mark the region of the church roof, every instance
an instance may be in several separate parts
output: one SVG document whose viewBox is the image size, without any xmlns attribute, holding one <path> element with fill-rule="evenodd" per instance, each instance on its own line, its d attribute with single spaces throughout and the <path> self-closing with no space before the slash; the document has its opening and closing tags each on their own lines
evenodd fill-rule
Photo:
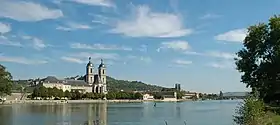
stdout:
<svg viewBox="0 0 280 125">
<path fill-rule="evenodd" d="M 89 57 L 89 62 L 87 63 L 87 67 L 92 66 L 93 66 L 93 65 L 91 61 L 91 57 Z"/>
<path fill-rule="evenodd" d="M 49 76 L 41 80 L 46 83 L 61 83 L 66 85 L 70 85 L 73 86 L 71 85 L 76 86 L 91 86 L 89 85 L 83 80 L 60 80 L 53 76 Z"/>
<path fill-rule="evenodd" d="M 89 85 L 83 80 L 65 80 L 67 81 L 63 84 L 67 85 L 80 86 L 91 86 Z"/>
<path fill-rule="evenodd" d="M 94 84 L 102 84 L 103 83 L 99 75 L 97 74 L 95 75 L 94 76 Z"/>
<path fill-rule="evenodd" d="M 49 76 L 43 79 L 42 80 L 42 81 L 47 82 L 53 83 L 62 82 L 62 81 L 53 76 Z"/>
</svg>

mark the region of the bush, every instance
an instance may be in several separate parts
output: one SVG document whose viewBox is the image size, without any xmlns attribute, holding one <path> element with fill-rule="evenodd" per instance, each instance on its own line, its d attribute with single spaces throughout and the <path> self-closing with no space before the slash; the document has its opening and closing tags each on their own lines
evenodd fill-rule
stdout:
<svg viewBox="0 0 280 125">
<path fill-rule="evenodd" d="M 244 100 L 240 105 L 236 111 L 236 116 L 234 116 L 234 122 L 239 125 L 267 125 L 271 124 L 273 125 L 272 122 L 271 118 L 269 118 L 269 116 L 265 111 L 265 105 L 263 101 L 256 98 L 255 96 L 251 95 L 244 99 Z"/>
</svg>

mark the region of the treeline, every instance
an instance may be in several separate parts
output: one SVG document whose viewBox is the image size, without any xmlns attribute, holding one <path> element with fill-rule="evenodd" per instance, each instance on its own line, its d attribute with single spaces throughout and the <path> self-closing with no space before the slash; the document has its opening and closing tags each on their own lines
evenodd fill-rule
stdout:
<svg viewBox="0 0 280 125">
<path fill-rule="evenodd" d="M 82 93 L 77 90 L 75 91 L 71 91 L 71 92 L 67 90 L 64 93 L 63 90 L 55 88 L 48 88 L 41 86 L 42 87 L 35 88 L 32 93 L 32 94 L 28 96 L 29 98 L 34 99 L 38 98 L 39 97 L 43 99 L 53 99 L 57 100 L 66 98 L 71 100 L 88 99 L 102 99 L 106 96 L 103 94 L 95 93 L 89 92 L 91 93 Z M 116 99 L 142 99 L 142 95 L 141 93 L 125 92 L 109 92 L 108 94 L 107 92 L 106 98 L 111 100 Z"/>
<path fill-rule="evenodd" d="M 108 88 L 106 88 L 110 91 L 122 91 L 120 90 L 127 91 L 159 91 L 163 89 L 163 88 L 165 88 L 160 86 L 147 84 L 140 81 L 134 81 L 122 80 L 118 80 L 109 76 L 106 77 L 107 83 Z M 85 80 L 85 77 L 83 76 L 81 76 L 77 79 L 80 80 Z M 69 77 L 71 78 L 67 78 L 70 79 L 75 77 L 71 77 Z M 78 76 L 74 76 L 76 77 Z"/>
<path fill-rule="evenodd" d="M 134 81 L 122 80 L 118 80 L 111 77 L 107 76 L 107 82 L 108 90 L 111 91 L 122 91 L 120 90 L 127 91 L 159 91 L 163 89 L 164 87 L 154 85 L 150 85 L 142 82 L 140 81 Z"/>
<path fill-rule="evenodd" d="M 107 89 L 110 91 L 122 91 L 120 90 L 127 91 L 160 91 L 165 88 L 164 87 L 153 85 L 147 84 L 140 81 L 136 81 L 120 80 L 115 79 L 109 76 L 107 76 Z M 21 92 L 22 87 L 26 88 L 27 93 L 28 92 L 32 92 L 33 88 L 28 86 L 34 86 L 34 82 L 28 82 L 33 80 L 16 80 L 18 81 L 14 81 L 12 90 L 16 91 Z M 81 76 L 77 79 L 80 80 L 85 80 L 85 77 L 83 76 Z M 79 76 L 73 76 L 75 77 L 64 78 L 67 79 L 73 79 Z M 43 79 L 35 79 L 39 81 Z"/>
</svg>

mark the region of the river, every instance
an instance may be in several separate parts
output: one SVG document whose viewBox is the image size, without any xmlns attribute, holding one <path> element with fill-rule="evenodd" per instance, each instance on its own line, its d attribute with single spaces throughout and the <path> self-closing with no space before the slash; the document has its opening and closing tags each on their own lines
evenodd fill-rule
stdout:
<svg viewBox="0 0 280 125">
<path fill-rule="evenodd" d="M 165 125 L 165 120 L 168 125 L 185 125 L 184 122 L 188 125 L 233 125 L 233 116 L 236 108 L 241 100 L 225 100 L 223 101 L 199 101 L 177 102 L 158 102 L 154 108 L 154 102 L 134 103 L 106 103 L 84 104 L 68 104 L 46 105 L 26 104 L 0 105 L 0 125 Z M 94 124 L 95 119 L 100 124 Z"/>
</svg>

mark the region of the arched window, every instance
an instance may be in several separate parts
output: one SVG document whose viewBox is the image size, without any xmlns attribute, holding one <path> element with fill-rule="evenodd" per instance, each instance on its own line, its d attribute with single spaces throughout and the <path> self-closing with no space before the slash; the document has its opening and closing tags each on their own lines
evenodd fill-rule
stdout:
<svg viewBox="0 0 280 125">
<path fill-rule="evenodd" d="M 90 73 L 92 73 L 92 67 L 90 70 Z"/>
<path fill-rule="evenodd" d="M 98 93 L 99 90 L 98 85 L 95 90 L 95 93 Z"/>
<path fill-rule="evenodd" d="M 102 71 L 102 74 L 105 74 L 104 68 Z"/>
</svg>

